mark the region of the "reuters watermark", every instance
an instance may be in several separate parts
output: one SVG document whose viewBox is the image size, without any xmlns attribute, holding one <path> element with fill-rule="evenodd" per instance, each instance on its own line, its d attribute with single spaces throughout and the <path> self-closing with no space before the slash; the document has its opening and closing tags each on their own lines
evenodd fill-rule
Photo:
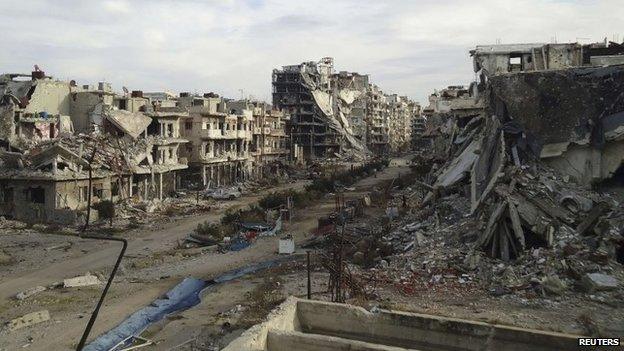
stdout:
<svg viewBox="0 0 624 351">
<path fill-rule="evenodd" d="M 590 346 L 594 347 L 599 346 L 603 347 L 614 346 L 619 346 L 621 345 L 620 338 L 579 338 L 577 339 L 579 347 L 580 346 Z"/>
</svg>

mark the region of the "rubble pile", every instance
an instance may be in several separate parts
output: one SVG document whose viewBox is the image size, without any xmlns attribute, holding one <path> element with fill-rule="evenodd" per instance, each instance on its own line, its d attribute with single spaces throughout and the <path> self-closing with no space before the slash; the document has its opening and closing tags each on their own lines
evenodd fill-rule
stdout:
<svg viewBox="0 0 624 351">
<path fill-rule="evenodd" d="M 584 176 L 570 173 L 551 159 L 544 161 L 544 150 L 554 130 L 534 128 L 536 116 L 517 111 L 512 115 L 506 105 L 512 99 L 500 91 L 486 90 L 484 95 L 489 96 L 484 114 L 454 120 L 449 133 L 439 134 L 433 144 L 444 145 L 440 153 L 420 154 L 413 159 L 414 185 L 395 192 L 387 207 L 403 209 L 398 217 L 389 215 L 392 211 L 386 211 L 388 224 L 382 225 L 378 235 L 349 238 L 354 245 L 353 262 L 365 268 L 373 266 L 376 281 L 391 284 L 405 294 L 440 289 L 461 294 L 472 289 L 481 289 L 495 296 L 514 294 L 526 299 L 579 293 L 599 302 L 616 304 L 624 298 L 618 289 L 624 282 L 624 217 L 621 194 L 607 190 L 594 191 Z M 619 114 L 617 105 L 602 102 L 607 110 L 597 107 L 594 114 L 581 117 L 595 121 L 575 131 L 567 145 L 577 142 L 580 158 L 587 152 L 598 154 L 604 163 L 612 155 L 597 147 L 588 150 L 581 140 L 597 138 L 611 130 L 622 130 L 617 126 L 601 127 L 603 119 L 612 120 L 610 113 Z M 553 104 L 566 103 L 555 99 L 568 95 L 558 91 Z M 548 116 L 542 116 L 540 128 L 548 124 Z M 542 109 L 532 107 L 528 110 L 539 114 Z M 545 79 L 554 79 L 549 72 Z"/>
<path fill-rule="evenodd" d="M 348 232 L 361 235 L 346 236 L 353 263 L 367 269 L 362 275 L 373 274 L 375 283 L 369 285 L 369 289 L 381 285 L 392 286 L 403 294 L 414 295 L 420 292 L 452 292 L 456 297 L 479 290 L 494 296 L 513 294 L 522 300 L 571 294 L 584 294 L 592 300 L 612 304 L 623 299 L 617 288 L 624 280 L 621 251 L 622 243 L 622 211 L 616 200 L 608 195 L 579 189 L 574 184 L 542 169 L 541 176 L 536 176 L 529 170 L 518 170 L 511 166 L 515 171 L 512 178 L 503 177 L 480 211 L 471 216 L 470 199 L 457 193 L 452 193 L 405 215 L 381 236 L 364 233 L 364 228 Z M 515 209 L 524 242 L 514 234 L 512 209 Z M 509 184 L 515 180 L 516 186 L 510 192 Z M 489 242 L 483 239 L 489 234 Z"/>
</svg>

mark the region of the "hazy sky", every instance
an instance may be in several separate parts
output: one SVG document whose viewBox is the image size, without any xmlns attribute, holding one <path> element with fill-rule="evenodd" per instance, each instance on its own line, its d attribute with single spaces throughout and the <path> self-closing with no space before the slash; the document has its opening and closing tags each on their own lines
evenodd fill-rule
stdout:
<svg viewBox="0 0 624 351">
<path fill-rule="evenodd" d="M 261 99 L 270 99 L 272 68 L 334 56 L 336 69 L 366 73 L 387 92 L 405 94 L 423 102 L 431 91 L 451 84 L 467 83 L 474 77 L 468 50 L 479 44 L 524 42 L 575 41 L 585 42 L 624 37 L 622 0 L 596 1 L 544 1 L 532 0 L 442 1 L 438 0 L 412 1 L 325 0 L 321 1 L 215 0 L 132 0 L 89 1 L 83 0 L 0 0 L 0 66 L 2 72 L 29 72 L 36 63 L 49 74 L 62 79 L 75 79 L 81 84 L 109 81 L 117 91 L 124 85 L 132 90 L 217 92 L 227 97 L 238 98 L 242 93 Z"/>
</svg>

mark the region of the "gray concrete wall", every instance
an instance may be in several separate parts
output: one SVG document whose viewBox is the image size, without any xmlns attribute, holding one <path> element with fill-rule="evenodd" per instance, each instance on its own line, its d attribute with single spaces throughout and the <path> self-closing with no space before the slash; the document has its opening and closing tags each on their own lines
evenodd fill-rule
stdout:
<svg viewBox="0 0 624 351">
<path fill-rule="evenodd" d="M 558 333 L 525 329 L 429 315 L 383 310 L 373 313 L 357 306 L 318 301 L 313 301 L 290 298 L 270 315 L 267 321 L 250 329 L 228 346 L 225 351 L 263 350 L 274 351 L 299 350 L 307 351 L 326 350 L 420 350 L 424 351 L 493 350 L 520 351 L 577 350 L 577 336 Z"/>
</svg>

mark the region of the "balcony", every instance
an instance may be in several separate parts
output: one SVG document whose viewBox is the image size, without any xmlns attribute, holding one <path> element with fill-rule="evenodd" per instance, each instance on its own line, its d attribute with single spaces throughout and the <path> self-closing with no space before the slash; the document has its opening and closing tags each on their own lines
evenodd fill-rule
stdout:
<svg viewBox="0 0 624 351">
<path fill-rule="evenodd" d="M 236 137 L 239 139 L 247 139 L 251 140 L 253 138 L 252 131 L 248 130 L 239 130 L 237 131 L 236 132 Z"/>
<path fill-rule="evenodd" d="M 202 129 L 200 135 L 202 138 L 211 139 L 236 139 L 237 137 L 237 131 L 231 130 L 209 129 Z"/>
</svg>

